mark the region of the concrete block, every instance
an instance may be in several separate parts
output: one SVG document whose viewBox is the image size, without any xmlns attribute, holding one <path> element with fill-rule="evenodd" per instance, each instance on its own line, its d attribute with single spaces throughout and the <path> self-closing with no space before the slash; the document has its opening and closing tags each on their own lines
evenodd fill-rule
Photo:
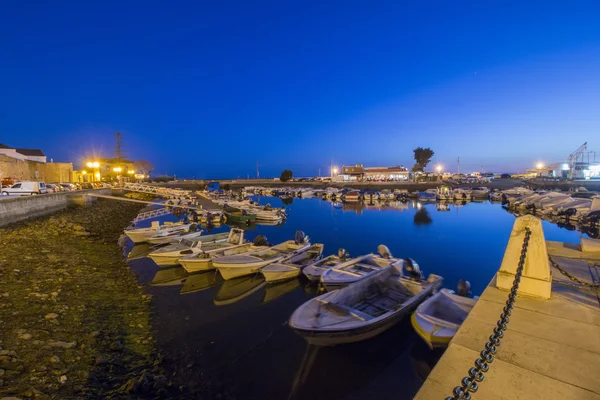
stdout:
<svg viewBox="0 0 600 400">
<path fill-rule="evenodd" d="M 496 276 L 496 283 L 498 288 L 506 290 L 511 290 L 518 265 L 525 236 L 525 228 L 531 229 L 531 234 L 524 266 L 523 274 L 520 282 L 519 291 L 519 295 L 524 295 L 548 299 L 551 295 L 551 276 L 550 265 L 548 259 L 548 254 L 541 221 L 540 219 L 530 215 L 526 215 L 516 219 L 509 240 L 502 263 L 501 267 Z"/>
<path fill-rule="evenodd" d="M 583 252 L 598 253 L 600 254 L 600 239 L 585 238 L 581 238 L 581 248 Z"/>
</svg>

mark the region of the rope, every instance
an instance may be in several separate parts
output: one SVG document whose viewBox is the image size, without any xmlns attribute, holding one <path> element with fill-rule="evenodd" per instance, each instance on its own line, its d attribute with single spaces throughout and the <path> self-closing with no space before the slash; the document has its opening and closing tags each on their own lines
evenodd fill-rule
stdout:
<svg viewBox="0 0 600 400">
<path fill-rule="evenodd" d="M 579 279 L 568 272 L 559 266 L 558 262 L 557 264 L 549 255 L 549 260 L 552 266 L 557 269 L 560 273 L 572 281 L 580 285 L 591 288 L 596 290 L 600 289 L 600 284 L 595 284 L 584 281 Z M 594 266 L 598 267 L 598 265 L 595 265 L 590 263 L 590 266 L 594 265 Z"/>
<path fill-rule="evenodd" d="M 489 340 L 485 345 L 485 349 L 481 351 L 480 356 L 474 363 L 475 366 L 469 369 L 468 375 L 463 378 L 460 386 L 455 387 L 453 391 L 453 396 L 448 397 L 444 400 L 471 400 L 471 392 L 474 393 L 478 390 L 478 382 L 482 382 L 484 378 L 484 373 L 489 370 L 489 366 L 494 360 L 494 356 L 507 328 L 516 297 L 525 262 L 531 231 L 529 228 L 525 228 L 525 236 L 520 257 L 513 284 L 504 307 L 496 326 L 493 330 L 494 333 L 489 336 Z"/>
</svg>

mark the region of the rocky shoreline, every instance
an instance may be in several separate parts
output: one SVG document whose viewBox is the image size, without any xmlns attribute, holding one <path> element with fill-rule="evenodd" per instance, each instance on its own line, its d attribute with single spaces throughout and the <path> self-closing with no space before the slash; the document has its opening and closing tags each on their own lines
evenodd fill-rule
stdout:
<svg viewBox="0 0 600 400">
<path fill-rule="evenodd" d="M 180 390 L 171 386 L 162 369 L 160 355 L 156 353 L 151 324 L 151 296 L 146 294 L 124 261 L 122 249 L 116 244 L 123 230 L 144 205 L 99 199 L 93 207 L 67 209 L 51 216 L 12 225 L 0 230 L 0 398 L 131 398 L 161 398 L 177 396 Z"/>
</svg>

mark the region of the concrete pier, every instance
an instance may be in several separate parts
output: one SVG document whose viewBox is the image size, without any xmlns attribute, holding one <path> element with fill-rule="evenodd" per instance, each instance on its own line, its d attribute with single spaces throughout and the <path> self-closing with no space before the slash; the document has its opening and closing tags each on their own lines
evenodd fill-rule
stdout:
<svg viewBox="0 0 600 400">
<path fill-rule="evenodd" d="M 506 332 L 493 362 L 476 392 L 471 394 L 473 399 L 521 399 L 600 400 L 600 293 L 598 289 L 584 288 L 571 280 L 552 266 L 551 297 L 547 299 L 518 295 Z M 416 396 L 420 400 L 443 399 L 452 395 L 452 391 L 468 373 L 492 332 L 508 297 L 508 291 L 497 288 L 496 276 L 484 292 Z M 570 246 L 555 242 L 547 242 L 547 248 L 554 261 L 567 273 L 583 281 L 600 284 L 600 267 L 596 253 L 583 251 L 581 246 Z"/>
</svg>

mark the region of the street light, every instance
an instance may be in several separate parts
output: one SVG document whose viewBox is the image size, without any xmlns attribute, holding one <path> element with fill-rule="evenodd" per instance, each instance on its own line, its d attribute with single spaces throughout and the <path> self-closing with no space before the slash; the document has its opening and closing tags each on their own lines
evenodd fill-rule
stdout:
<svg viewBox="0 0 600 400">
<path fill-rule="evenodd" d="M 332 170 L 332 172 L 335 176 L 338 172 L 338 169 L 334 167 Z"/>
<path fill-rule="evenodd" d="M 436 169 L 438 173 L 439 174 L 442 170 L 442 166 L 440 165 L 439 164 L 436 168 Z"/>
<path fill-rule="evenodd" d="M 120 167 L 114 167 L 113 170 L 115 172 L 121 172 L 122 170 L 122 168 Z"/>
<path fill-rule="evenodd" d="M 101 177 L 101 176 L 100 172 L 96 172 L 95 175 L 95 176 L 99 181 Z"/>
<path fill-rule="evenodd" d="M 536 167 L 538 168 L 536 169 L 540 169 L 544 168 L 544 164 L 540 162 L 538 162 Z"/>
<path fill-rule="evenodd" d="M 136 172 L 133 170 L 129 170 L 126 172 L 130 175 L 134 174 Z"/>
</svg>

